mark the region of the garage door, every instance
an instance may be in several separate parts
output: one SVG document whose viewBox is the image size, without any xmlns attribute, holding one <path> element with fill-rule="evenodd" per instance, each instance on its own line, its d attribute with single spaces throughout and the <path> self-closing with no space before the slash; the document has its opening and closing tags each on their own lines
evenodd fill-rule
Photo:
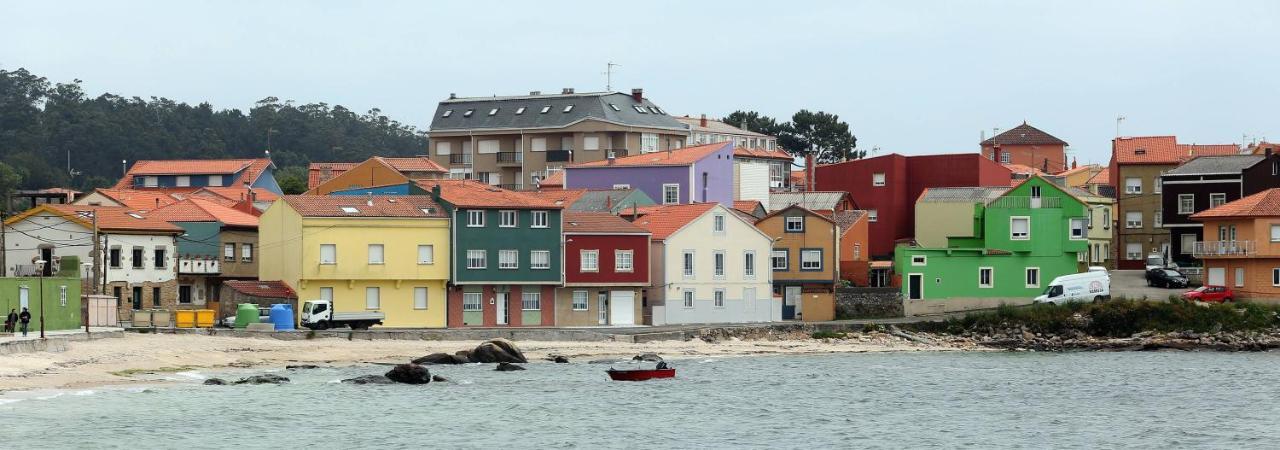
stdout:
<svg viewBox="0 0 1280 450">
<path fill-rule="evenodd" d="M 635 291 L 611 291 L 610 296 L 610 325 L 635 325 L 635 320 L 634 313 L 635 295 Z"/>
<path fill-rule="evenodd" d="M 1225 279 L 1225 268 L 1210 268 L 1208 272 L 1208 280 L 1207 284 L 1213 285 L 1217 285 L 1221 286 L 1226 284 Z"/>
</svg>

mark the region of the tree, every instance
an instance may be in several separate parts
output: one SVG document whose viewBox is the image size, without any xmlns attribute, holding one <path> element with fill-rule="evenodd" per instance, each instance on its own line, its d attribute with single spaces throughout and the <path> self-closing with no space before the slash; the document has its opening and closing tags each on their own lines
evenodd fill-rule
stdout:
<svg viewBox="0 0 1280 450">
<path fill-rule="evenodd" d="M 12 167 L 0 161 L 0 199 L 5 198 L 10 193 L 20 186 L 22 178 L 21 174 Z M 7 210 L 8 205 L 4 208 L 0 208 L 0 212 Z"/>
<path fill-rule="evenodd" d="M 856 150 L 856 137 L 850 132 L 848 124 L 839 120 L 839 116 L 820 111 L 815 113 L 807 110 L 802 110 L 794 114 L 791 121 L 783 125 L 783 130 L 778 134 L 780 146 L 793 155 L 806 156 L 812 154 L 818 163 L 832 163 L 865 157 L 865 151 Z"/>
<path fill-rule="evenodd" d="M 304 193 L 308 188 L 308 173 L 306 168 L 298 166 L 292 166 L 281 169 L 275 172 L 275 176 L 280 187 L 284 194 L 289 195 L 295 195 Z"/>
<path fill-rule="evenodd" d="M 784 130 L 784 126 L 771 117 L 762 115 L 755 111 L 744 111 L 738 110 L 727 116 L 722 122 L 746 130 L 771 136 L 776 136 Z"/>
</svg>

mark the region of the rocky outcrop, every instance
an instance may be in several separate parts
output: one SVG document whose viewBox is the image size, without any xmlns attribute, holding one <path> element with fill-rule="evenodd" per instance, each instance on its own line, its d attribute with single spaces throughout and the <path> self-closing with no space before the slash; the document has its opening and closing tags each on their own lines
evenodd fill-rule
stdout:
<svg viewBox="0 0 1280 450">
<path fill-rule="evenodd" d="M 203 385 L 226 385 L 227 383 L 226 381 L 220 378 L 212 378 L 206 379 L 203 383 Z"/>
<path fill-rule="evenodd" d="M 499 338 L 495 338 L 482 343 L 469 353 L 471 362 L 488 363 L 527 363 L 528 361 L 525 356 L 514 343 L 506 339 Z"/>
<path fill-rule="evenodd" d="M 447 382 L 450 381 L 446 378 L 442 376 L 433 374 L 432 377 L 432 381 L 435 382 Z"/>
<path fill-rule="evenodd" d="M 972 330 L 956 335 L 930 335 L 934 340 L 953 346 L 974 346 L 1003 349 L 1013 351 L 1144 351 L 1173 350 L 1190 351 L 1197 350 L 1220 351 L 1263 351 L 1280 348 L 1280 330 L 1237 332 L 1208 332 L 1202 333 L 1191 331 L 1167 332 L 1156 332 L 1152 331 L 1137 333 L 1127 337 L 1107 337 L 1091 336 L 1077 329 L 1070 329 L 1056 333 L 1039 333 L 1020 326 L 1000 329 Z M 917 332 L 915 336 L 926 335 Z"/>
<path fill-rule="evenodd" d="M 426 384 L 431 382 L 431 375 L 427 368 L 418 364 L 409 363 L 407 364 L 400 364 L 395 366 L 385 374 L 385 377 L 397 383 L 412 384 Z"/>
<path fill-rule="evenodd" d="M 569 361 L 568 357 L 561 355 L 555 355 L 551 357 L 551 361 L 558 364 L 564 364 L 569 363 Z"/>
<path fill-rule="evenodd" d="M 396 383 L 384 375 L 364 375 L 362 376 L 341 380 L 341 383 L 364 385 L 365 384 L 392 384 Z"/>
<path fill-rule="evenodd" d="M 514 364 L 506 362 L 500 362 L 495 369 L 495 371 L 519 371 L 526 370 L 524 367 Z"/>
<path fill-rule="evenodd" d="M 255 375 L 239 379 L 234 384 L 238 385 L 243 384 L 282 384 L 291 382 L 289 378 L 272 374 L 264 374 L 260 375 Z"/>
<path fill-rule="evenodd" d="M 468 356 L 462 356 L 455 354 L 437 353 L 433 353 L 428 355 L 411 360 L 415 364 L 440 364 L 449 365 L 470 363 L 471 362 Z"/>
<path fill-rule="evenodd" d="M 656 362 L 663 361 L 663 358 L 655 353 L 646 353 L 637 355 L 632 358 L 633 361 Z"/>
</svg>

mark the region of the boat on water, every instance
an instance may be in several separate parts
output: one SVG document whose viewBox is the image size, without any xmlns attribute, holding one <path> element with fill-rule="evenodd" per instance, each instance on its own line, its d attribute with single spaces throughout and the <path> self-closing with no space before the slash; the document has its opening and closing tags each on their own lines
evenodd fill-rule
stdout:
<svg viewBox="0 0 1280 450">
<path fill-rule="evenodd" d="M 674 378 L 675 374 L 675 369 L 669 366 L 664 362 L 659 362 L 654 369 L 622 369 L 608 368 L 607 373 L 612 380 L 617 381 L 643 381 L 652 379 L 667 378 Z"/>
</svg>

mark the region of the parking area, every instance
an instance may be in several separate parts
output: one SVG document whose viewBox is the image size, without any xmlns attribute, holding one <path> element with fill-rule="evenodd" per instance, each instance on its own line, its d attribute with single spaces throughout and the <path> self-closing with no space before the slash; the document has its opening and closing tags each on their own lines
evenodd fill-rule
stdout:
<svg viewBox="0 0 1280 450">
<path fill-rule="evenodd" d="M 1112 298 L 1124 297 L 1132 299 L 1139 299 L 1144 298 L 1154 300 L 1165 300 L 1171 295 L 1178 295 L 1188 290 L 1184 288 L 1168 289 L 1164 288 L 1147 286 L 1144 270 L 1112 270 L 1111 275 L 1111 288 Z"/>
</svg>

